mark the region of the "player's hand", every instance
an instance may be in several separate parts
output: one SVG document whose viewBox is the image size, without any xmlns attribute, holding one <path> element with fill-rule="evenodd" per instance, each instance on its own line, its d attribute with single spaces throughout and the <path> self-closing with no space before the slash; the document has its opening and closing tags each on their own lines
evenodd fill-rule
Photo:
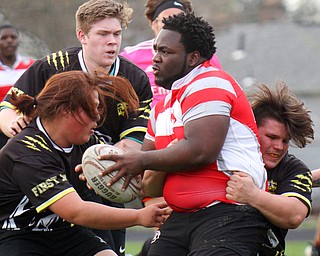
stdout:
<svg viewBox="0 0 320 256">
<path fill-rule="evenodd" d="M 11 124 L 8 128 L 6 133 L 5 131 L 5 133 L 6 135 L 11 138 L 19 133 L 31 122 L 32 118 L 31 118 L 27 116 L 18 116 Z"/>
<path fill-rule="evenodd" d="M 159 203 L 153 204 L 141 209 L 139 209 L 140 212 L 139 217 L 139 221 L 138 221 L 142 226 L 147 227 L 155 227 L 159 228 L 164 222 L 167 216 L 170 215 L 171 211 L 172 211 L 170 207 L 167 206 L 166 202 L 163 202 Z"/>
<path fill-rule="evenodd" d="M 125 181 L 123 187 L 123 191 L 127 188 L 130 182 L 133 177 L 144 172 L 143 161 L 144 152 L 139 150 L 131 149 L 123 154 L 119 155 L 113 154 L 107 154 L 98 156 L 98 160 L 108 160 L 116 162 L 109 167 L 99 173 L 100 176 L 103 176 L 112 172 L 117 171 L 116 175 L 112 178 L 108 184 L 108 186 L 112 186 L 116 182 L 122 177 L 125 177 Z"/>
<path fill-rule="evenodd" d="M 78 164 L 75 168 L 75 173 L 76 171 L 79 175 L 79 179 L 83 181 L 87 181 L 87 180 L 83 172 L 82 165 L 83 164 Z M 86 184 L 88 188 L 88 189 L 92 190 L 92 187 L 88 184 L 90 183 L 86 183 Z"/>
<path fill-rule="evenodd" d="M 234 171 L 232 175 L 231 174 L 230 179 L 227 184 L 228 185 L 226 189 L 226 198 L 230 200 L 233 200 L 240 203 L 250 204 L 250 201 L 254 198 L 253 196 L 256 190 L 258 189 L 254 183 L 254 182 L 251 176 L 243 172 L 238 171 Z"/>
</svg>

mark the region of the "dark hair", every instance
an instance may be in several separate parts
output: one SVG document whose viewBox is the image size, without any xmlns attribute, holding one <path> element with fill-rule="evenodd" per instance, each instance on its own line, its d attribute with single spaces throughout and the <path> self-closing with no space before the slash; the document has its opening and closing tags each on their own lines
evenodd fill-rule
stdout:
<svg viewBox="0 0 320 256">
<path fill-rule="evenodd" d="M 145 4 L 146 9 L 145 11 L 145 15 L 147 19 L 151 22 L 154 20 L 155 13 L 158 7 L 162 4 L 167 1 L 174 1 L 172 0 L 147 0 Z M 192 5 L 190 1 L 191 0 L 180 0 L 177 2 L 182 3 L 186 11 L 191 12 L 192 10 Z"/>
<path fill-rule="evenodd" d="M 168 30 L 175 31 L 181 34 L 181 42 L 184 46 L 186 50 L 186 53 L 197 51 L 201 54 L 200 55 L 206 59 L 211 59 L 213 55 L 216 51 L 215 42 L 215 36 L 213 28 L 205 21 L 201 17 L 197 17 L 192 13 L 180 13 L 176 15 L 173 15 L 163 19 L 164 24 L 163 28 Z"/>
<path fill-rule="evenodd" d="M 1 25 L 0 28 L 0 32 L 5 29 L 12 29 L 16 31 L 19 36 L 19 30 L 14 26 L 10 24 L 3 24 L 5 25 Z"/>
<path fill-rule="evenodd" d="M 290 138 L 296 146 L 303 148 L 314 139 L 313 121 L 311 119 L 310 112 L 304 105 L 303 101 L 290 91 L 287 85 L 283 82 L 277 82 L 274 90 L 270 89 L 267 85 L 262 84 L 258 85 L 256 89 L 248 95 L 258 127 L 261 126 L 266 118 L 271 118 L 285 125 L 289 134 Z"/>
<path fill-rule="evenodd" d="M 86 112 L 88 116 L 94 120 L 97 118 L 96 106 L 94 103 L 94 98 L 90 96 L 95 89 L 99 94 L 100 105 L 98 107 L 101 118 L 100 123 L 104 122 L 106 111 L 106 100 L 104 96 L 121 102 L 125 102 L 126 112 L 136 110 L 138 106 L 139 102 L 138 98 L 132 86 L 128 80 L 122 77 L 111 77 L 104 69 L 100 68 L 92 76 L 82 71 L 69 71 L 56 74 L 49 78 L 41 92 L 34 98 L 24 94 L 20 95 L 12 91 L 10 102 L 23 114 L 33 118 L 39 116 L 44 119 L 51 120 L 59 116 L 62 110 L 66 110 L 72 113 L 77 113 L 81 107 Z"/>
</svg>

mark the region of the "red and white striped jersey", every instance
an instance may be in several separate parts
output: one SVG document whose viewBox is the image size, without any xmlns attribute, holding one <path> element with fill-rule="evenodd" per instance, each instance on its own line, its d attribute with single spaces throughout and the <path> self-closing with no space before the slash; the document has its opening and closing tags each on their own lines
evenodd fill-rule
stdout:
<svg viewBox="0 0 320 256">
<path fill-rule="evenodd" d="M 2 100 L 9 90 L 23 73 L 34 61 L 34 60 L 29 58 L 23 57 L 19 55 L 18 54 L 17 59 L 12 68 L 7 66 L 0 62 L 0 101 Z"/>
<path fill-rule="evenodd" d="M 214 67 L 207 61 L 193 70 L 184 77 L 176 81 L 173 85 L 171 91 L 164 99 L 159 102 L 151 112 L 146 138 L 154 142 L 157 149 L 166 148 L 170 142 L 177 138 L 179 140 L 184 138 L 184 125 L 190 121 L 211 115 L 223 115 L 231 117 L 229 127 L 223 147 L 216 161 L 209 165 L 196 170 L 168 173 L 164 188 L 163 195 L 170 206 L 176 211 L 186 212 L 198 210 L 216 202 L 234 203 L 225 198 L 227 182 L 232 170 L 238 170 L 250 174 L 258 188 L 265 189 L 266 181 L 266 176 L 258 139 L 258 131 L 251 107 L 242 89 L 236 81 L 227 73 Z"/>
</svg>

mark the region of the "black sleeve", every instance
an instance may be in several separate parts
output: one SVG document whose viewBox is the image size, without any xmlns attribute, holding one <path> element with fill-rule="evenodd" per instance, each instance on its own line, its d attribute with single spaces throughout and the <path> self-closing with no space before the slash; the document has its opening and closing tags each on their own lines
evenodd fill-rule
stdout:
<svg viewBox="0 0 320 256">
<path fill-rule="evenodd" d="M 142 142 L 145 134 L 150 113 L 152 100 L 152 92 L 149 80 L 147 76 L 143 70 L 131 62 L 120 56 L 121 61 L 121 65 L 119 75 L 125 77 L 129 80 L 133 87 L 139 98 L 139 107 L 138 112 L 131 115 L 128 119 L 124 119 L 120 136 L 120 139 L 127 137 L 128 138 L 132 138 L 141 142 Z"/>
</svg>

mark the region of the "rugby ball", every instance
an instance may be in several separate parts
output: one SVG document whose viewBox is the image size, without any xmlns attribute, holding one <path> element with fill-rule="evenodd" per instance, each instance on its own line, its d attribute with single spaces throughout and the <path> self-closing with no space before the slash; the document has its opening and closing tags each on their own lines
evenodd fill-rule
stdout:
<svg viewBox="0 0 320 256">
<path fill-rule="evenodd" d="M 138 197 L 141 189 L 142 183 L 141 175 L 138 175 L 132 178 L 126 190 L 122 192 L 122 187 L 126 178 L 123 177 L 118 181 L 111 186 L 106 186 L 110 179 L 114 177 L 117 171 L 115 171 L 102 177 L 98 176 L 99 172 L 110 166 L 114 164 L 115 162 L 107 160 L 99 160 L 96 158 L 100 155 L 111 154 L 123 154 L 122 150 L 114 146 L 106 144 L 97 144 L 88 148 L 84 153 L 82 159 L 82 166 L 83 172 L 86 178 L 88 183 L 95 192 L 102 197 L 110 201 L 120 203 L 127 203 L 132 201 Z"/>
</svg>

